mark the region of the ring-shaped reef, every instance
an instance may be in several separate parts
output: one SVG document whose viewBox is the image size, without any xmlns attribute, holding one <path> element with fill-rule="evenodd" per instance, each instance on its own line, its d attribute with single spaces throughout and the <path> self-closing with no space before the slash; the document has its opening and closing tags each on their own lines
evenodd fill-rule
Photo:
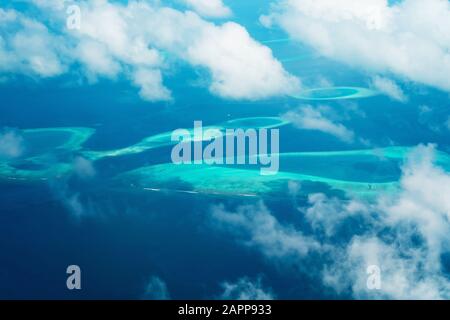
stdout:
<svg viewBox="0 0 450 320">
<path fill-rule="evenodd" d="M 135 144 L 124 148 L 102 151 L 85 151 L 83 154 L 92 160 L 96 160 L 107 157 L 115 157 L 141 153 L 152 149 L 174 145 L 179 142 L 171 140 L 173 131 L 169 131 L 147 137 Z M 277 128 L 288 124 L 289 122 L 279 117 L 249 117 L 247 118 L 242 118 L 230 120 L 220 124 L 203 127 L 203 131 L 210 129 L 216 129 L 224 132 L 227 129 L 250 129 Z M 199 137 L 194 135 L 194 128 L 187 128 L 192 137 L 192 140 L 199 141 L 205 139 L 205 137 Z M 187 139 L 183 141 L 190 141 Z"/>
<path fill-rule="evenodd" d="M 297 94 L 292 94 L 291 97 L 302 100 L 315 100 L 320 101 L 333 100 L 356 99 L 366 98 L 374 96 L 378 94 L 376 91 L 367 88 L 353 87 L 328 87 L 324 88 L 318 88 L 306 90 L 301 92 Z"/>
<path fill-rule="evenodd" d="M 273 175 L 261 175 L 260 169 L 249 165 L 235 166 L 195 164 L 176 165 L 171 163 L 162 164 L 139 168 L 120 175 L 116 177 L 127 186 L 132 186 L 145 190 L 183 190 L 187 192 L 213 194 L 250 196 L 271 195 L 277 195 L 288 190 L 289 183 L 293 181 L 301 184 L 300 193 L 304 195 L 320 192 L 352 195 L 368 199 L 372 199 L 381 193 L 396 193 L 399 189 L 399 181 L 401 177 L 401 168 L 407 156 L 411 151 L 412 147 L 390 147 L 381 149 L 328 152 L 301 152 L 280 154 L 280 171 Z M 450 172 L 450 155 L 438 151 L 435 163 Z"/>
<path fill-rule="evenodd" d="M 12 158 L 4 158 L 0 159 L 0 179 L 13 180 L 45 180 L 63 175 L 72 170 L 73 155 L 81 150 L 82 146 L 92 135 L 95 131 L 94 129 L 81 127 L 63 127 L 59 128 L 49 128 L 25 129 L 20 131 L 24 146 L 24 151 L 20 156 Z"/>
<path fill-rule="evenodd" d="M 20 134 L 23 139 L 26 151 L 18 157 L 12 158 L 0 158 L 0 179 L 15 180 L 46 180 L 52 177 L 57 177 L 69 173 L 73 168 L 73 156 L 77 154 L 93 161 L 108 157 L 117 157 L 141 153 L 153 149 L 173 145 L 177 143 L 171 140 L 173 131 L 164 132 L 145 138 L 133 145 L 124 148 L 102 151 L 82 149 L 83 144 L 94 134 L 95 130 L 90 128 L 76 127 L 60 127 L 56 128 L 48 128 L 26 129 L 20 130 Z M 288 122 L 278 117 L 250 117 L 230 120 L 220 124 L 203 127 L 203 130 L 214 129 L 222 130 L 240 128 L 247 129 L 276 128 L 287 124 Z M 187 129 L 191 134 L 194 140 L 201 140 L 205 138 L 194 136 L 194 129 Z"/>
</svg>

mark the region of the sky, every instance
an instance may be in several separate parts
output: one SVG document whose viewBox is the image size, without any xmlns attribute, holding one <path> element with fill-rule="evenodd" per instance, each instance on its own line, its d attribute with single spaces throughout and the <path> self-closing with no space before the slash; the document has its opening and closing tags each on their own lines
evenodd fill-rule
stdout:
<svg viewBox="0 0 450 320">
<path fill-rule="evenodd" d="M 0 269 L 0 298 L 5 298 L 248 299 L 450 299 L 450 154 L 450 0 L 272 0 L 268 1 L 208 0 L 139 0 L 127 1 L 15 0 L 0 4 L 0 188 L 5 191 L 0 199 L 2 263 Z M 223 167 L 192 171 L 170 165 L 170 143 L 150 148 L 147 139 L 180 128 L 191 128 L 197 119 L 208 125 L 222 125 L 230 120 L 255 117 L 280 119 L 280 175 L 267 180 Z M 65 265 L 77 263 L 87 273 L 87 287 L 75 293 L 65 289 Z M 64 132 L 79 137 L 66 144 L 56 142 Z M 373 271 L 382 278 L 376 289 L 370 287 Z M 123 291 L 106 280 L 112 274 L 119 278 Z M 42 260 L 50 262 L 37 267 L 35 273 L 25 266 Z M 45 138 L 32 140 L 33 133 Z M 95 279 L 107 267 L 110 271 Z"/>
</svg>

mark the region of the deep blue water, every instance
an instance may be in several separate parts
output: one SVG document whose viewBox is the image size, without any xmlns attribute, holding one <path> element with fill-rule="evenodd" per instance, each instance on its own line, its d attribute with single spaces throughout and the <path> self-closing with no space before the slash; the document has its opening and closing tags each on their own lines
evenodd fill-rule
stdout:
<svg viewBox="0 0 450 320">
<path fill-rule="evenodd" d="M 306 267 L 293 263 L 280 272 L 280 267 L 272 264 L 255 250 L 243 246 L 231 236 L 215 229 L 208 216 L 211 205 L 224 203 L 231 207 L 254 203 L 258 200 L 216 196 L 142 192 L 115 187 L 110 178 L 119 173 L 146 165 L 170 162 L 170 147 L 148 151 L 141 154 L 101 160 L 96 163 L 97 177 L 88 181 L 74 178 L 32 183 L 0 182 L 0 298 L 51 298 L 72 299 L 76 298 L 137 299 L 142 298 L 149 276 L 156 275 L 165 281 L 173 299 L 203 299 L 220 296 L 221 290 L 219 283 L 247 276 L 253 278 L 262 275 L 264 285 L 271 288 L 280 299 L 313 298 L 336 298 L 336 294 L 323 288 L 317 280 L 297 271 Z M 151 103 L 141 100 L 135 88 L 125 81 L 101 80 L 96 84 L 78 86 L 74 84 L 76 76 L 67 75 L 51 79 L 35 81 L 19 75 L 12 80 L 0 84 L 0 128 L 91 127 L 97 131 L 85 145 L 86 149 L 105 150 L 129 146 L 148 136 L 178 128 L 191 128 L 195 120 L 201 119 L 205 125 L 220 123 L 230 119 L 249 117 L 277 116 L 305 103 L 290 97 L 275 98 L 256 102 L 226 101 L 211 95 L 207 89 L 188 85 L 198 75 L 188 66 L 181 65 L 164 83 L 173 90 L 174 102 Z M 397 103 L 382 95 L 355 101 L 327 101 L 326 105 L 342 116 L 344 124 L 376 147 L 397 146 L 414 146 L 421 143 L 436 143 L 442 151 L 450 151 L 448 134 L 431 130 L 430 125 L 448 117 L 448 94 L 431 88 L 416 88 L 414 84 L 406 83 L 411 101 L 406 104 Z M 287 61 L 283 65 L 290 72 L 312 83 L 321 74 L 339 85 L 364 87 L 367 74 L 318 56 L 310 49 L 288 41 L 268 44 L 278 59 Z M 329 135 L 313 131 L 299 130 L 291 126 L 281 128 L 281 152 L 324 151 L 364 149 L 366 145 L 359 141 L 349 145 Z M 261 41 L 286 37 L 281 31 L 264 29 L 255 21 L 268 8 L 260 5 L 256 11 L 253 1 L 227 1 L 236 14 L 235 21 L 244 25 L 254 38 Z M 280 197 L 266 200 L 266 204 L 279 219 L 301 227 L 303 223 L 293 204 Z M 65 268 L 71 264 L 81 265 L 83 278 L 83 291 L 68 291 L 65 285 L 66 277 Z M 87 213 L 80 218 L 73 215 L 60 198 L 66 193 L 79 194 Z M 430 98 L 434 108 L 425 120 L 417 106 L 430 104 Z M 325 102 L 307 101 L 313 106 L 321 106 Z M 358 112 L 351 111 L 354 102 L 358 104 Z M 313 258 L 308 268 L 315 269 Z"/>
</svg>

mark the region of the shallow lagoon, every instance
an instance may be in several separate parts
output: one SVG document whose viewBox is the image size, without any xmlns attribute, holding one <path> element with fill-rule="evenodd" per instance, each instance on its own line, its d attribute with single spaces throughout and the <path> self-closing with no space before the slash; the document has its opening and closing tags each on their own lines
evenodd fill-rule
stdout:
<svg viewBox="0 0 450 320">
<path fill-rule="evenodd" d="M 288 190 L 288 184 L 293 181 L 302 184 L 301 194 L 305 195 L 315 192 L 339 192 L 343 195 L 350 194 L 370 199 L 381 192 L 396 192 L 400 178 L 402 165 L 412 148 L 407 147 L 389 147 L 375 149 L 323 152 L 292 152 L 279 154 L 280 162 L 280 170 L 277 175 L 261 176 L 259 167 L 248 165 L 227 166 L 223 165 L 176 165 L 168 163 L 139 167 L 111 178 L 122 186 L 147 190 L 174 190 L 194 193 L 249 196 L 279 195 Z M 150 136 L 131 146 L 119 149 L 105 151 L 83 150 L 83 144 L 96 132 L 92 128 L 59 128 L 27 129 L 21 132 L 27 147 L 22 157 L 14 159 L 3 159 L 0 163 L 0 173 L 4 180 L 45 180 L 71 174 L 73 167 L 72 163 L 75 156 L 81 156 L 95 162 L 104 158 L 110 158 L 140 154 L 153 149 L 170 146 L 175 144 L 171 139 L 171 131 Z M 277 128 L 290 124 L 278 117 L 251 117 L 230 120 L 218 125 L 209 126 L 204 128 L 228 129 L 239 128 Z M 450 155 L 439 151 L 436 161 L 438 165 L 450 171 Z"/>
<path fill-rule="evenodd" d="M 398 176 L 397 160 L 391 158 L 386 165 L 361 157 L 363 164 L 346 167 L 347 159 L 340 161 L 332 153 L 365 148 L 359 143 L 348 145 L 317 131 L 297 130 L 290 126 L 283 127 L 281 152 L 297 153 L 302 150 L 302 156 L 280 161 L 285 180 L 269 181 L 252 168 L 205 167 L 219 179 L 204 179 L 208 174 L 199 167 L 184 166 L 183 170 L 166 164 L 170 146 L 144 148 L 133 154 L 129 148 L 146 139 L 179 127 L 188 129 L 195 120 L 203 119 L 206 125 L 220 124 L 229 119 L 280 115 L 303 104 L 326 105 L 344 115 L 348 104 L 358 103 L 358 111 L 366 113 L 365 118 L 354 117 L 344 124 L 375 146 L 415 146 L 420 143 L 437 143 L 440 149 L 449 152 L 448 132 L 428 130 L 426 120 L 438 126 L 448 115 L 448 96 L 433 91 L 423 96 L 410 92 L 410 104 L 402 105 L 382 96 L 360 99 L 311 100 L 292 97 L 258 102 L 222 101 L 208 94 L 207 89 L 190 86 L 180 87 L 199 76 L 182 69 L 173 79 L 167 79 L 167 85 L 175 90 L 175 105 L 145 103 L 136 95 L 136 89 L 123 82 L 101 81 L 95 85 L 65 89 L 58 86 L 66 79 L 57 79 L 58 85 L 46 83 L 46 90 L 33 90 L 20 83 L 17 89 L 0 86 L 5 102 L 1 104 L 3 126 L 24 128 L 57 127 L 83 127 L 96 128 L 96 133 L 76 152 L 46 152 L 48 161 L 45 165 L 18 161 L 14 165 L 27 171 L 26 181 L 2 183 L 1 243 L 6 243 L 3 262 L 0 270 L 1 296 L 21 298 L 141 298 L 148 278 L 154 275 L 166 281 L 173 299 L 211 298 L 221 294 L 220 282 L 235 281 L 244 275 L 254 279 L 263 274 L 265 287 L 271 287 L 280 299 L 317 298 L 351 298 L 346 295 L 334 296 L 328 288 L 322 288 L 319 281 L 297 275 L 302 263 L 289 263 L 287 270 L 272 268 L 257 252 L 239 244 L 234 237 L 209 228 L 207 212 L 212 204 L 225 204 L 232 212 L 238 205 L 258 202 L 261 196 L 276 219 L 304 231 L 304 226 L 297 223 L 300 216 L 292 204 L 288 189 L 289 181 L 301 181 L 300 192 L 315 191 L 345 197 L 343 190 L 354 188 L 374 194 L 366 183 L 358 184 L 354 180 L 370 180 L 387 181 Z M 323 88 L 318 78 L 323 75 L 338 87 L 367 87 L 367 76 L 304 53 L 288 41 L 269 43 L 276 57 L 287 62 L 286 57 L 297 56 L 301 58 L 284 64 L 289 70 L 305 79 L 305 88 Z M 58 161 L 64 164 L 63 176 L 72 174 L 72 157 L 100 150 L 124 150 L 121 156 L 102 156 L 93 160 L 101 178 L 76 186 L 50 182 L 29 183 L 33 173 Z M 65 291 L 65 267 L 75 262 L 82 265 L 86 279 L 85 286 L 80 294 Z M 79 219 L 74 219 L 72 210 L 66 203 L 78 194 L 86 213 Z M 260 40 L 279 38 L 284 34 L 267 34 L 267 30 L 258 31 L 258 24 L 248 24 L 252 34 Z M 323 167 L 327 157 L 336 159 L 328 174 L 320 179 L 324 182 L 308 182 L 322 174 L 318 168 Z M 126 178 L 121 173 L 145 168 L 156 175 L 154 181 L 144 174 Z M 249 2 L 229 0 L 240 6 L 248 6 L 248 16 L 257 21 L 257 11 Z M 418 105 L 428 105 L 434 110 L 418 123 Z M 403 159 L 406 150 L 389 148 L 383 152 Z M 365 173 L 369 167 L 384 174 L 384 179 Z M 293 173 L 300 173 L 297 161 L 302 162 L 307 171 L 302 177 Z M 348 224 L 349 233 L 357 233 L 360 224 Z M 310 159 L 321 162 L 321 166 L 309 166 Z M 356 172 L 349 184 L 340 179 L 347 177 Z M 338 97 L 331 90 L 323 98 Z M 395 191 L 396 184 L 387 184 L 386 189 Z M 103 169 L 111 167 L 108 173 L 103 181 Z M 318 261 L 310 268 L 320 268 L 322 261 Z M 330 178 L 335 186 L 332 190 L 326 180 Z M 171 173 L 164 182 L 161 173 Z M 305 206 L 308 202 L 299 201 L 298 206 Z M 304 151 L 313 151 L 309 159 Z M 258 194 L 250 194 L 255 189 L 260 190 Z M 445 159 L 438 164 L 448 163 Z"/>
<path fill-rule="evenodd" d="M 258 168 L 248 166 L 200 165 L 176 165 L 169 163 L 146 167 L 137 169 L 119 176 L 126 184 L 147 190 L 151 189 L 155 190 L 168 188 L 199 193 L 250 196 L 275 195 L 286 191 L 290 182 L 297 182 L 301 184 L 301 193 L 305 196 L 314 192 L 342 191 L 343 193 L 370 199 L 382 192 L 395 192 L 399 187 L 398 183 L 401 176 L 401 167 L 411 149 L 407 147 L 394 147 L 382 149 L 345 151 L 341 152 L 320 152 L 290 153 L 280 154 L 281 171 L 277 175 L 262 176 Z M 438 153 L 437 163 L 446 169 L 450 171 L 450 156 L 444 153 Z"/>
<path fill-rule="evenodd" d="M 44 180 L 60 176 L 69 173 L 72 169 L 71 163 L 76 152 L 80 150 L 82 146 L 91 136 L 96 131 L 90 128 L 72 127 L 66 127 L 62 128 L 50 128 L 28 129 L 22 130 L 20 133 L 24 141 L 24 153 L 15 159 L 0 159 L 0 177 L 4 179 L 13 180 Z"/>
<path fill-rule="evenodd" d="M 365 88 L 353 87 L 329 87 L 324 88 L 318 88 L 306 90 L 301 92 L 297 95 L 292 95 L 293 98 L 304 100 L 324 100 L 336 100 L 355 99 L 366 98 L 374 96 L 378 94 L 377 92 L 370 89 Z"/>
<path fill-rule="evenodd" d="M 279 194 L 287 190 L 289 182 L 295 181 L 303 184 L 302 193 L 307 194 L 313 192 L 325 192 L 331 189 L 358 194 L 363 196 L 373 194 L 381 191 L 394 190 L 399 177 L 399 163 L 395 161 L 381 161 L 373 157 L 370 162 L 366 159 L 362 162 L 359 155 L 329 156 L 317 152 L 317 155 L 287 154 L 280 154 L 280 160 L 283 165 L 277 175 L 261 176 L 259 168 L 238 168 L 234 166 L 176 165 L 170 163 L 140 168 L 119 177 L 131 185 L 146 188 L 161 188 L 184 189 L 201 193 L 237 195 L 250 195 L 256 196 Z M 382 166 L 388 178 L 383 179 L 379 178 L 376 171 L 371 170 L 373 166 Z M 353 166 L 354 170 L 347 170 Z M 326 166 L 330 170 L 323 170 Z"/>
</svg>

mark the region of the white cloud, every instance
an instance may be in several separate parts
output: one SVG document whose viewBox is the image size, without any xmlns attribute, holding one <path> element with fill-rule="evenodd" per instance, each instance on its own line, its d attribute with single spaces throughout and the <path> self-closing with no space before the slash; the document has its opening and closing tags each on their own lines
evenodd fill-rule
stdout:
<svg viewBox="0 0 450 320">
<path fill-rule="evenodd" d="M 5 130 L 2 132 L 0 132 L 0 158 L 15 158 L 21 156 L 25 150 L 24 141 L 20 134 L 13 130 Z"/>
<path fill-rule="evenodd" d="M 238 99 L 260 99 L 276 95 L 296 92 L 300 85 L 298 79 L 288 74 L 273 56 L 271 50 L 252 39 L 244 27 L 234 23 L 227 23 L 218 28 L 207 28 L 204 33 L 187 51 L 187 59 L 195 65 L 205 66 L 210 70 L 213 80 L 210 90 L 214 93 L 225 98 Z"/>
<path fill-rule="evenodd" d="M 273 216 L 262 202 L 257 205 L 249 205 L 238 207 L 236 212 L 229 212 L 221 205 L 212 207 L 212 217 L 219 227 L 220 227 L 242 236 L 243 243 L 248 246 L 258 248 L 269 258 L 283 258 L 291 256 L 306 256 L 312 250 L 318 250 L 321 245 L 312 239 L 305 236 L 301 232 L 296 230 L 293 226 L 284 226 Z"/>
<path fill-rule="evenodd" d="M 51 33 L 44 24 L 29 18 L 13 10 L 4 10 L 0 8 L 0 72 L 16 72 L 43 77 L 50 77 L 59 75 L 65 72 L 64 62 L 60 56 L 65 50 L 62 38 Z"/>
<path fill-rule="evenodd" d="M 372 78 L 372 85 L 375 89 L 384 94 L 388 96 L 394 100 L 405 103 L 406 101 L 407 103 L 408 98 L 400 87 L 393 81 L 387 78 L 378 76 L 376 76 Z"/>
<path fill-rule="evenodd" d="M 88 73 L 88 77 L 96 77 L 96 75 L 100 75 L 104 77 L 111 78 L 115 78 L 119 74 L 121 70 L 121 66 L 119 62 L 110 56 L 108 48 L 104 45 L 95 41 L 87 40 L 79 43 L 76 52 L 80 61 L 85 67 Z"/>
<path fill-rule="evenodd" d="M 354 200 L 347 203 L 335 198 L 334 199 L 330 199 L 323 194 L 310 194 L 308 197 L 308 202 L 309 206 L 304 213 L 306 218 L 312 227 L 316 232 L 324 232 L 327 236 L 331 236 L 343 225 L 340 225 L 350 217 L 366 213 L 368 210 L 365 204 Z"/>
<path fill-rule="evenodd" d="M 446 0 L 404 0 L 393 4 L 386 0 L 353 1 L 349 0 L 278 0 L 270 15 L 264 17 L 265 25 L 277 24 L 287 31 L 292 38 L 310 45 L 325 56 L 366 70 L 384 74 L 393 74 L 406 79 L 445 90 L 450 92 L 450 52 L 450 2 Z"/>
<path fill-rule="evenodd" d="M 434 269 L 435 259 L 430 263 L 430 257 L 427 250 L 414 248 L 409 244 L 410 248 L 400 247 L 397 242 L 389 244 L 376 237 L 366 236 L 368 237 L 354 237 L 348 246 L 343 256 L 335 257 L 339 260 L 334 267 L 325 271 L 324 279 L 332 286 L 342 290 L 342 286 L 350 285 L 354 297 L 361 299 L 377 298 L 386 299 L 444 299 L 450 296 L 450 282 L 438 270 Z M 381 286 L 379 290 L 367 290 L 367 266 L 380 266 Z"/>
<path fill-rule="evenodd" d="M 408 161 L 403 169 L 403 176 L 401 180 L 402 191 L 393 203 L 385 200 L 380 203 L 381 209 L 389 214 L 388 219 L 389 223 L 396 223 L 407 220 L 415 223 L 427 242 L 431 250 L 435 250 L 435 254 L 440 255 L 442 243 L 450 240 L 450 198 L 446 195 L 450 194 L 450 174 L 434 164 L 435 162 L 435 150 L 433 146 L 420 146 L 409 156 Z"/>
<path fill-rule="evenodd" d="M 82 157 L 79 156 L 75 158 L 73 163 L 74 171 L 79 177 L 86 179 L 95 176 L 96 172 L 92 162 Z"/>
<path fill-rule="evenodd" d="M 162 75 L 159 70 L 145 69 L 141 69 L 136 71 L 133 75 L 133 82 L 141 88 L 139 93 L 142 98 L 149 101 L 167 100 L 171 100 L 171 93 L 162 83 Z"/>
<path fill-rule="evenodd" d="M 288 189 L 289 195 L 295 198 L 299 193 L 301 189 L 301 185 L 300 183 L 296 181 L 291 180 L 289 181 L 288 182 Z"/>
<path fill-rule="evenodd" d="M 375 219 L 364 235 L 353 237 L 343 252 L 338 250 L 334 252 L 336 263 L 324 272 L 325 282 L 338 290 L 350 284 L 354 296 L 358 298 L 423 299 L 448 299 L 450 295 L 450 282 L 442 271 L 441 255 L 449 250 L 450 238 L 450 203 L 446 195 L 450 192 L 450 174 L 434 164 L 436 152 L 433 146 L 419 146 L 409 157 L 403 168 L 403 175 L 401 179 L 401 189 L 398 194 L 381 196 L 376 204 L 372 206 L 366 205 L 365 216 Z M 380 266 L 382 283 L 380 290 L 369 291 L 366 284 L 367 280 L 366 268 L 370 265 Z M 322 213 L 329 212 L 328 218 L 323 221 L 326 226 L 335 219 L 333 210 L 326 209 Z M 377 234 L 388 229 L 389 233 L 384 237 Z M 349 214 L 349 210 L 345 209 L 343 214 Z"/>
<path fill-rule="evenodd" d="M 48 180 L 50 188 L 52 195 L 66 210 L 76 222 L 80 222 L 83 217 L 96 215 L 99 213 L 95 204 L 91 201 L 89 197 L 82 193 L 81 190 L 75 190 L 70 186 L 67 178 L 61 178 L 59 179 L 52 179 Z M 76 166 L 74 166 L 74 172 L 78 174 Z M 81 176 L 79 177 L 88 178 L 87 176 Z"/>
<path fill-rule="evenodd" d="M 88 208 L 84 204 L 79 192 L 75 192 L 68 187 L 67 180 L 63 179 L 59 181 L 55 180 L 50 182 L 51 191 L 56 200 L 58 200 L 71 215 L 75 219 L 78 221 L 84 216 L 90 213 Z"/>
<path fill-rule="evenodd" d="M 295 126 L 301 129 L 310 130 L 315 130 L 329 134 L 333 135 L 343 141 L 350 143 L 354 141 L 354 132 L 348 129 L 342 124 L 335 122 L 327 117 L 325 113 L 327 108 L 325 107 L 314 108 L 309 105 L 299 107 L 297 110 L 286 112 L 282 117 L 287 120 L 288 120 Z"/>
<path fill-rule="evenodd" d="M 82 203 L 81 204 L 80 196 L 77 192 L 76 194 L 65 195 L 60 199 L 68 210 L 77 218 L 79 218 L 85 214 L 85 209 Z M 66 196 L 66 198 L 63 197 Z"/>
<path fill-rule="evenodd" d="M 150 4 L 139 2 L 126 5 L 114 4 L 103 1 L 88 1 L 81 5 L 81 29 L 66 32 L 66 37 L 71 37 L 75 46 L 73 54 L 75 61 L 81 61 L 89 78 L 100 76 L 110 78 L 115 78 L 122 74 L 129 78 L 133 84 L 140 89 L 139 93 L 142 98 L 149 101 L 164 101 L 171 100 L 171 93 L 164 85 L 161 71 L 166 67 L 160 51 L 156 49 L 150 40 L 144 27 L 140 25 L 143 21 L 146 12 L 150 20 L 155 13 Z M 137 13 L 142 9 L 144 13 Z"/>
<path fill-rule="evenodd" d="M 235 283 L 227 282 L 223 282 L 221 285 L 224 291 L 223 292 L 219 299 L 224 300 L 273 300 L 274 296 L 271 291 L 263 288 L 262 281 L 260 277 L 255 281 L 245 277 L 238 279 Z"/>
<path fill-rule="evenodd" d="M 155 276 L 152 276 L 148 281 L 146 285 L 145 292 L 141 298 L 145 300 L 170 300 L 170 294 L 167 287 L 166 283 L 160 278 Z"/>
<path fill-rule="evenodd" d="M 18 72 L 43 77 L 57 76 L 66 72 L 76 65 L 80 65 L 87 79 L 93 81 L 100 77 L 115 79 L 119 76 L 124 76 L 140 89 L 141 98 L 152 101 L 166 101 L 171 99 L 170 90 L 165 87 L 163 75 L 175 61 L 182 60 L 193 67 L 207 70 L 210 76 L 209 90 L 214 94 L 227 99 L 259 99 L 292 93 L 299 89 L 300 83 L 298 79 L 286 72 L 280 62 L 275 59 L 270 49 L 254 40 L 245 28 L 236 23 L 228 22 L 220 25 L 204 20 L 192 11 L 183 12 L 167 7 L 160 6 L 156 2 L 134 1 L 127 4 L 111 3 L 105 0 L 91 0 L 77 4 L 81 7 L 81 24 L 79 30 L 68 30 L 65 26 L 65 12 L 49 5 L 49 1 L 39 0 L 36 4 L 43 6 L 42 14 L 53 24 L 59 26 L 50 31 L 43 22 L 33 20 L 14 10 L 0 10 L 0 23 L 2 27 L 0 41 L 0 71 L 13 73 Z"/>
<path fill-rule="evenodd" d="M 264 205 L 239 207 L 235 212 L 227 212 L 223 207 L 215 207 L 213 214 L 215 221 L 227 226 L 230 233 L 245 241 L 279 266 L 297 264 L 303 275 L 308 275 L 314 281 L 321 277 L 323 284 L 333 289 L 343 297 L 350 295 L 355 298 L 364 299 L 380 298 L 385 299 L 450 299 L 450 281 L 447 268 L 443 265 L 442 255 L 450 253 L 450 203 L 447 195 L 450 194 L 450 173 L 438 166 L 442 158 L 448 156 L 437 152 L 433 146 L 418 146 L 408 158 L 403 167 L 403 173 L 400 183 L 401 187 L 396 193 L 382 194 L 374 201 L 367 202 L 361 199 L 344 200 L 317 194 L 309 196 L 309 205 L 305 208 L 299 208 L 299 212 L 311 229 L 303 226 L 301 231 L 291 225 L 287 226 L 279 222 Z M 381 273 L 381 286 L 379 290 L 370 290 L 367 286 L 368 275 L 367 268 L 372 265 L 379 266 Z M 299 246 L 303 247 L 309 250 L 291 250 Z M 309 266 L 314 263 L 315 269 L 301 266 Z"/>
<path fill-rule="evenodd" d="M 220 18 L 229 17 L 232 13 L 231 9 L 224 4 L 222 0 L 184 0 L 184 2 L 195 10 L 199 14 L 202 16 L 214 18 Z"/>
<path fill-rule="evenodd" d="M 167 51 L 197 67 L 201 67 L 209 70 L 211 77 L 210 91 L 219 96 L 232 99 L 259 99 L 292 93 L 299 89 L 299 80 L 286 72 L 279 61 L 274 58 L 270 49 L 253 40 L 244 27 L 232 22 L 228 22 L 218 26 L 204 20 L 190 12 L 184 13 L 168 8 L 159 9 L 153 13 L 140 8 L 133 16 L 143 23 L 139 26 L 147 30 L 149 41 L 162 50 Z M 152 15 L 152 19 L 147 18 Z"/>
</svg>

